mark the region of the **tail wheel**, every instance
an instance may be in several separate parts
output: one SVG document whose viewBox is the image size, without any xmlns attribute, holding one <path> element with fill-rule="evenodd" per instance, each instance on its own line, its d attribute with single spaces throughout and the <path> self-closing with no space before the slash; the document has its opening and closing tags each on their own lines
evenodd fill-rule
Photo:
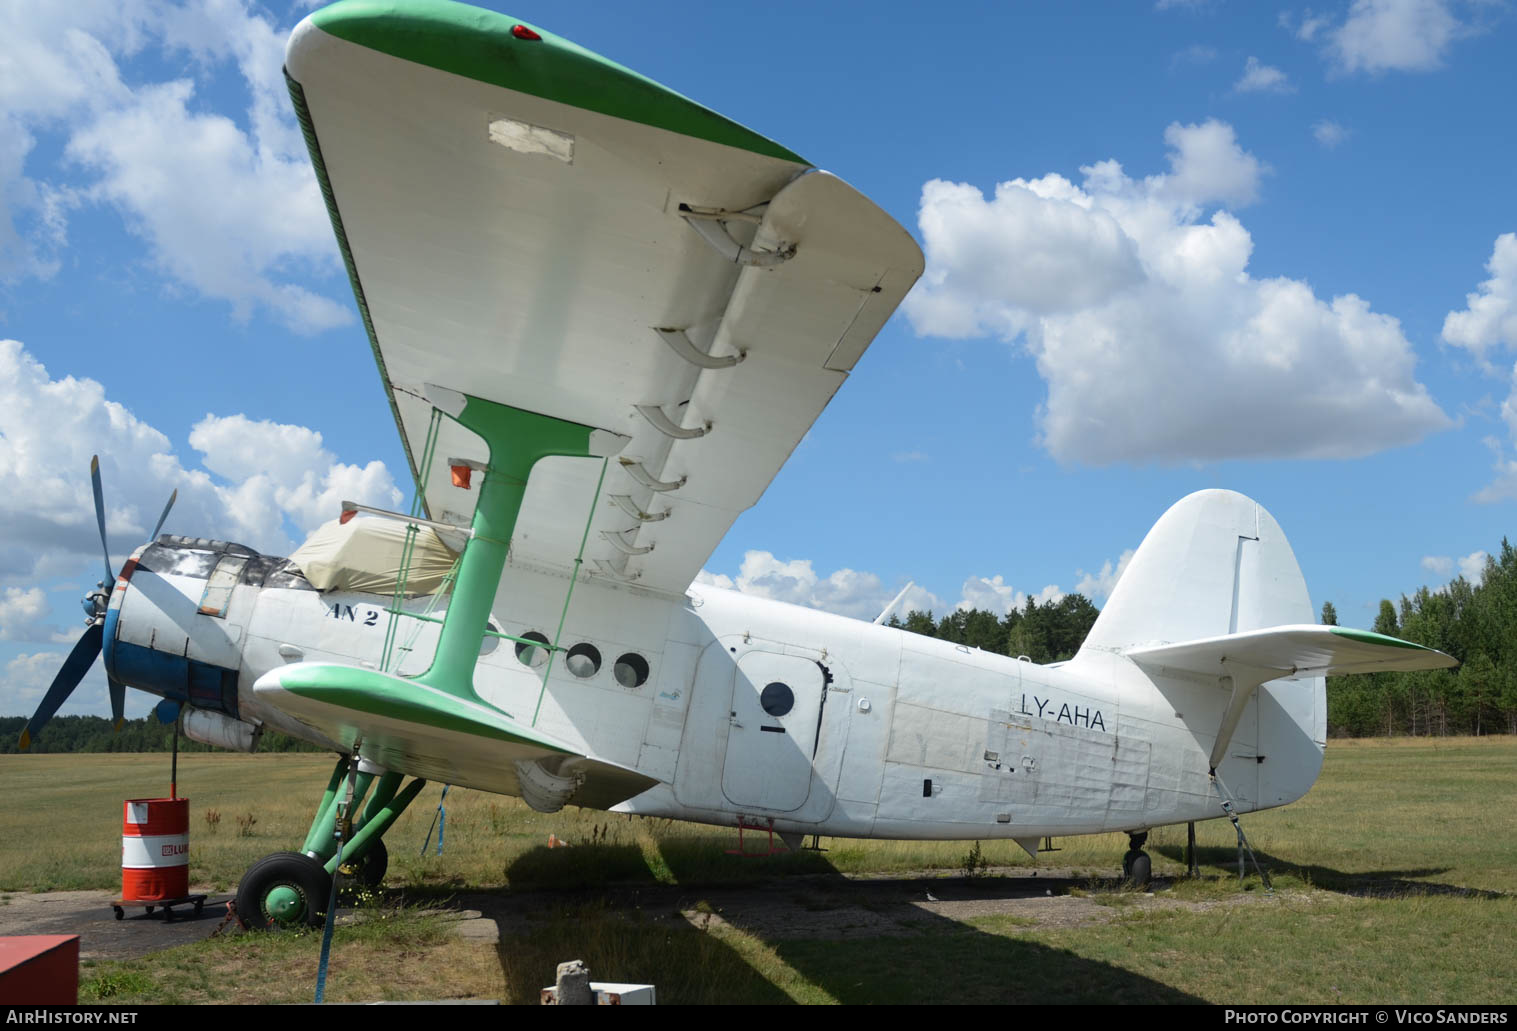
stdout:
<svg viewBox="0 0 1517 1031">
<path fill-rule="evenodd" d="M 366 888 L 376 888 L 380 886 L 387 870 L 388 862 L 387 850 L 381 840 L 375 839 L 359 859 L 350 863 L 343 863 L 338 870 L 345 876 L 353 879 Z"/>
<path fill-rule="evenodd" d="M 1124 856 L 1123 867 L 1124 878 L 1128 885 L 1135 888 L 1144 888 L 1149 884 L 1151 877 L 1151 858 L 1147 853 L 1137 850 L 1131 850 Z"/>
<path fill-rule="evenodd" d="M 280 852 L 263 857 L 246 872 L 239 885 L 236 901 L 237 914 L 244 924 L 255 929 L 303 926 L 319 926 L 324 922 L 332 881 L 320 862 L 302 853 Z"/>
</svg>

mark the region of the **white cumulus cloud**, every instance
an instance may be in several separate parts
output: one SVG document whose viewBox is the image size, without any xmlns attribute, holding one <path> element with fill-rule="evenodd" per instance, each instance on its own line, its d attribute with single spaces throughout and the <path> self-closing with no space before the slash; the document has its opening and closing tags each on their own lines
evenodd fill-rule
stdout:
<svg viewBox="0 0 1517 1031">
<path fill-rule="evenodd" d="M 1473 585 L 1482 585 L 1486 565 L 1489 555 L 1484 550 L 1479 550 L 1457 560 L 1461 575 Z"/>
<path fill-rule="evenodd" d="M 241 0 L 209 0 L 184 7 L 149 0 L 127 0 L 123 3 L 7 4 L 0 12 L 0 32 L 6 40 L 0 80 L 0 280 L 53 274 L 67 246 L 67 213 L 80 204 L 105 204 L 119 211 L 128 230 L 146 241 L 152 263 L 173 281 L 230 304 L 238 319 L 264 308 L 295 331 L 314 332 L 354 321 L 350 306 L 309 289 L 307 281 L 341 272 L 341 265 L 312 169 L 287 99 L 282 73 L 284 31 Z M 208 78 L 230 69 L 242 83 L 247 100 L 245 128 L 223 114 L 206 111 L 191 77 L 128 83 L 121 60 L 154 56 L 177 70 L 198 70 Z M 63 160 L 25 174 L 39 132 L 64 133 Z"/>
<path fill-rule="evenodd" d="M 1344 23 L 1326 33 L 1327 54 L 1338 68 L 1344 72 L 1425 71 L 1440 67 L 1449 48 L 1464 28 L 1453 13 L 1451 0 L 1353 0 Z"/>
<path fill-rule="evenodd" d="M 861 619 L 872 620 L 892 601 L 901 588 L 888 588 L 876 574 L 844 568 L 820 577 L 809 559 L 779 560 L 769 551 L 749 550 L 745 554 L 736 578 L 701 570 L 695 582 Z M 895 609 L 899 616 L 916 609 L 942 612 L 944 603 L 930 592 L 914 585 Z"/>
<path fill-rule="evenodd" d="M 1103 602 L 1110 596 L 1122 574 L 1126 569 L 1135 553 L 1135 549 L 1125 549 L 1115 563 L 1110 560 L 1104 561 L 1098 573 L 1090 574 L 1078 569 L 1076 591 L 1099 604 Z"/>
<path fill-rule="evenodd" d="M 1038 415 L 1042 443 L 1058 460 L 1091 463 L 1200 461 L 1252 457 L 1353 458 L 1411 442 L 1452 423 L 1414 376 L 1415 355 L 1398 322 L 1352 294 L 1321 300 L 1304 281 L 1283 278 L 1256 279 L 1247 272 L 1253 239 L 1232 211 L 1211 205 L 1243 205 L 1256 198 L 1265 166 L 1238 145 L 1232 127 L 1213 121 L 1167 128 L 1171 171 L 1137 180 L 1111 160 L 1084 167 L 1079 185 L 1056 174 L 1002 182 L 988 199 L 976 187 L 935 180 L 924 185 L 919 219 L 927 256 L 926 274 L 903 306 L 918 334 L 951 337 L 992 335 L 1025 343 L 1049 389 Z"/>
<path fill-rule="evenodd" d="M 1442 331 L 1442 340 L 1449 344 L 1467 349 L 1484 364 L 1489 352 L 1502 347 L 1517 347 L 1517 233 L 1508 232 L 1496 238 L 1491 257 L 1485 266 L 1491 277 L 1480 284 L 1476 291 L 1466 295 L 1467 307 L 1461 311 L 1452 311 L 1447 314 Z"/>
<path fill-rule="evenodd" d="M 1019 611 L 1025 610 L 1029 597 L 1040 605 L 1053 604 L 1063 599 L 1065 593 L 1056 585 L 1046 585 L 1043 589 L 1032 595 L 1014 588 L 999 575 L 992 577 L 970 576 L 961 587 L 962 598 L 955 608 L 964 611 L 976 609 L 990 611 L 1002 616 L 1014 610 Z"/>
<path fill-rule="evenodd" d="M 888 588 L 877 574 L 843 568 L 822 577 L 809 559 L 779 560 L 769 551 L 747 550 L 736 577 L 703 570 L 696 576 L 696 583 L 823 610 L 850 617 L 872 620 L 892 601 L 901 588 Z M 963 581 L 959 601 L 949 607 L 941 597 L 917 585 L 911 586 L 893 613 L 902 618 L 912 610 L 927 611 L 940 616 L 951 610 L 986 610 L 1002 616 L 1013 610 L 1023 611 L 1031 600 L 1041 606 L 1059 603 L 1067 594 L 1057 584 L 1050 584 L 1033 593 L 1015 588 L 1001 574 L 990 576 L 971 575 Z M 1131 558 L 1132 551 L 1124 552 L 1114 573 L 1109 561 L 1101 574 L 1112 583 Z M 1086 576 L 1078 590 L 1093 597 L 1087 589 L 1093 578 Z M 1101 595 L 1109 593 L 1109 584 Z"/>
<path fill-rule="evenodd" d="M 1446 577 L 1450 575 L 1453 567 L 1453 558 L 1446 556 L 1424 556 L 1421 560 L 1421 566 L 1425 570 L 1441 577 Z"/>
<path fill-rule="evenodd" d="M 384 464 L 344 465 L 322 446 L 321 435 L 305 428 L 250 420 L 243 416 L 208 416 L 194 428 L 191 444 L 205 456 L 201 467 L 187 467 L 174 452 L 168 437 L 108 397 L 99 382 L 67 376 L 57 380 L 15 340 L 0 341 L 0 524 L 8 529 L 0 543 L 0 577 L 28 579 L 86 569 L 92 582 L 104 575 L 89 475 L 90 455 L 99 452 L 113 568 L 149 534 L 172 490 L 180 493 L 165 530 L 237 541 L 271 553 L 287 554 L 293 545 L 290 532 L 301 535 L 338 513 L 341 499 L 394 508 L 402 498 Z"/>
<path fill-rule="evenodd" d="M 1316 40 L 1324 29 L 1330 27 L 1332 18 L 1313 14 L 1309 9 L 1298 22 L 1295 17 L 1292 11 L 1282 11 L 1277 18 L 1278 24 L 1301 40 L 1309 42 Z"/>
<path fill-rule="evenodd" d="M 1496 374 L 1498 370 L 1491 358 L 1493 353 L 1517 347 L 1517 233 L 1504 233 L 1496 239 L 1491 257 L 1485 266 L 1491 277 L 1466 296 L 1467 308 L 1446 314 L 1442 332 L 1442 342 L 1468 350 L 1485 373 Z M 1502 441 L 1493 435 L 1483 441 L 1494 454 L 1494 480 L 1474 495 L 1474 500 L 1485 503 L 1517 499 L 1517 460 L 1508 458 Z M 1511 389 L 1500 409 L 1512 441 L 1517 442 L 1517 366 L 1511 372 Z"/>
<path fill-rule="evenodd" d="M 1468 555 L 1457 558 L 1446 556 L 1424 556 L 1421 560 L 1422 568 L 1445 581 L 1450 579 L 1456 563 L 1459 571 L 1458 575 L 1462 577 L 1473 586 L 1479 586 L 1483 581 L 1488 554 L 1483 550 L 1478 550 Z"/>
<path fill-rule="evenodd" d="M 1164 138 L 1170 149 L 1169 158 L 1171 173 L 1167 176 L 1151 177 L 1145 184 L 1154 195 L 1185 206 L 1200 206 L 1217 203 L 1245 206 L 1256 200 L 1262 175 L 1269 169 L 1253 155 L 1243 150 L 1237 143 L 1234 129 L 1228 124 L 1213 119 L 1199 125 L 1183 125 L 1174 122 L 1166 128 Z"/>
<path fill-rule="evenodd" d="M 1314 124 L 1312 128 L 1313 137 L 1321 145 L 1329 149 L 1333 149 L 1345 142 L 1349 135 L 1349 131 L 1337 122 L 1331 120 L 1323 119 Z"/>
<path fill-rule="evenodd" d="M 18 587 L 7 587 L 0 590 L 0 640 L 36 640 L 48 638 L 53 632 L 44 625 L 49 611 L 46 593 L 39 587 L 24 588 Z"/>
<path fill-rule="evenodd" d="M 1286 93 L 1293 92 L 1294 88 L 1283 71 L 1275 67 L 1263 64 L 1255 56 L 1249 56 L 1246 61 L 1244 72 L 1234 85 L 1233 90 L 1240 93 L 1251 92 Z"/>
</svg>

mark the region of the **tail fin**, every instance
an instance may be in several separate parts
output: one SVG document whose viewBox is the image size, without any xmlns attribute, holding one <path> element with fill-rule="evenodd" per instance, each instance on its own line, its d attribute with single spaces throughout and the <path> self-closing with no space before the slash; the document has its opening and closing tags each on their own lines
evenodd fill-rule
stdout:
<svg viewBox="0 0 1517 1031">
<path fill-rule="evenodd" d="M 1278 524 L 1262 506 L 1243 495 L 1224 489 L 1194 492 L 1171 507 L 1152 528 L 1129 563 L 1081 648 L 1124 653 L 1135 648 L 1215 637 L 1274 626 L 1315 622 L 1310 598 L 1294 554 Z"/>
<path fill-rule="evenodd" d="M 1123 573 L 1077 656 L 1093 663 L 1123 655 L 1162 698 L 1191 733 L 1207 767 L 1244 810 L 1283 804 L 1305 795 L 1319 772 L 1326 738 L 1325 674 L 1388 669 L 1435 669 L 1454 665 L 1454 659 L 1432 649 L 1362 631 L 1316 626 L 1307 589 L 1294 555 L 1274 517 L 1250 498 L 1230 491 L 1210 490 L 1189 495 L 1170 508 L 1151 529 Z"/>
</svg>

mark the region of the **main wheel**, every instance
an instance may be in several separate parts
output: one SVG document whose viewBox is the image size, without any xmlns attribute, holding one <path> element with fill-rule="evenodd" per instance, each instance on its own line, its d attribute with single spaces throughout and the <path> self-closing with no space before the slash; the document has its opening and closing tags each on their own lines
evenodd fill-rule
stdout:
<svg viewBox="0 0 1517 1031">
<path fill-rule="evenodd" d="M 1134 850 L 1127 853 L 1124 859 L 1123 867 L 1125 879 L 1130 886 L 1136 888 L 1143 888 L 1147 886 L 1151 877 L 1151 857 L 1145 852 Z"/>
<path fill-rule="evenodd" d="M 344 876 L 352 878 L 366 888 L 376 888 L 382 883 L 388 864 L 388 855 L 382 840 L 374 840 L 362 856 L 354 862 L 342 864 L 339 869 Z"/>
<path fill-rule="evenodd" d="M 320 926 L 325 918 L 332 882 L 321 863 L 302 853 L 282 852 L 263 857 L 246 872 L 239 885 L 236 901 L 236 911 L 243 923 L 254 929 L 299 926 Z"/>
</svg>

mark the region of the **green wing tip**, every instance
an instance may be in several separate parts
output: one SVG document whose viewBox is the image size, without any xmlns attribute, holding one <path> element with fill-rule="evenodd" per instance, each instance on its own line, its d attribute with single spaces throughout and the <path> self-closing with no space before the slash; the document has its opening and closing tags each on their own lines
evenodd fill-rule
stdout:
<svg viewBox="0 0 1517 1031">
<path fill-rule="evenodd" d="M 24 728 L 19 738 L 18 747 L 20 751 L 25 751 L 29 750 L 31 740 L 29 730 Z"/>
<path fill-rule="evenodd" d="M 1328 628 L 1334 634 L 1365 643 L 1375 644 L 1417 650 L 1437 651 L 1436 650 L 1414 642 L 1369 631 L 1336 626 L 1332 626 Z"/>
</svg>

